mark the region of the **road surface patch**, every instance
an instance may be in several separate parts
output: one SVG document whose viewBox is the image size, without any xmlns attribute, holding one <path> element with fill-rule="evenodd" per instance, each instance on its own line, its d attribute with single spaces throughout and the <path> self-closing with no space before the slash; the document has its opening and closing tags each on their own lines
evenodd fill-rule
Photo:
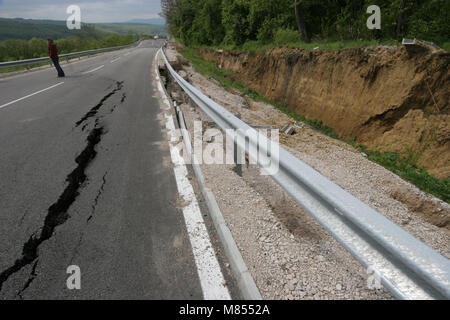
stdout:
<svg viewBox="0 0 450 320">
<path fill-rule="evenodd" d="M 89 71 L 84 72 L 81 74 L 85 75 L 83 74 L 88 74 L 96 71 L 99 70 L 105 66 L 103 65 L 102 65 L 98 67 Z"/>
<path fill-rule="evenodd" d="M 60 83 L 54 85 L 36 92 L 23 97 L 5 104 L 0 106 L 0 110 L 1 109 L 5 107 L 20 101 L 28 98 L 35 95 L 46 91 L 56 87 L 60 85 L 64 84 L 64 82 L 60 82 Z"/>
</svg>

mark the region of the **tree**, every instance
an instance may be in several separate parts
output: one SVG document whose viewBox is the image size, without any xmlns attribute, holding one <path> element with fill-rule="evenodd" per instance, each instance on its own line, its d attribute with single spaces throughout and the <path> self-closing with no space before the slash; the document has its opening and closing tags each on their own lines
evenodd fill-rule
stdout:
<svg viewBox="0 0 450 320">
<path fill-rule="evenodd" d="M 292 32 L 297 28 L 302 41 L 309 42 L 313 39 L 334 41 L 339 40 L 386 40 L 394 39 L 398 40 L 402 37 L 414 37 L 442 44 L 448 43 L 450 30 L 448 26 L 450 7 L 450 0 L 376 0 L 376 4 L 381 8 L 382 18 L 382 30 L 369 30 L 366 25 L 368 16 L 366 11 L 368 6 L 374 4 L 374 0 L 183 0 L 161 0 L 164 16 L 169 26 L 169 32 L 187 45 L 228 45 L 241 46 L 250 41 L 256 41 L 260 44 L 284 42 L 274 38 L 276 34 L 291 42 L 295 37 Z"/>
<path fill-rule="evenodd" d="M 310 38 L 307 31 L 302 7 L 302 2 L 301 0 L 297 0 L 294 4 L 297 26 L 301 35 L 301 37 L 303 41 L 308 43 L 310 42 Z"/>
<path fill-rule="evenodd" d="M 406 0 L 400 0 L 400 5 L 399 12 L 397 18 L 396 30 L 395 34 L 395 38 L 398 38 L 402 32 L 404 27 L 405 19 L 405 14 Z"/>
<path fill-rule="evenodd" d="M 246 0 L 222 0 L 222 23 L 225 29 L 225 35 L 224 42 L 228 44 L 241 45 L 250 39 L 249 34 L 250 34 L 250 30 L 248 18 L 250 9 L 250 2 Z"/>
</svg>

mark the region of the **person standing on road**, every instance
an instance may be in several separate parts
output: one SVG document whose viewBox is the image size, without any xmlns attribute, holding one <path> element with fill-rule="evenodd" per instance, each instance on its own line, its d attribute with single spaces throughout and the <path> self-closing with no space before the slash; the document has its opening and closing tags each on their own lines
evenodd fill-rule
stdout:
<svg viewBox="0 0 450 320">
<path fill-rule="evenodd" d="M 47 39 L 48 47 L 48 54 L 52 61 L 58 73 L 58 77 L 65 77 L 65 76 L 64 72 L 59 63 L 59 59 L 58 55 L 57 48 L 52 39 Z"/>
</svg>

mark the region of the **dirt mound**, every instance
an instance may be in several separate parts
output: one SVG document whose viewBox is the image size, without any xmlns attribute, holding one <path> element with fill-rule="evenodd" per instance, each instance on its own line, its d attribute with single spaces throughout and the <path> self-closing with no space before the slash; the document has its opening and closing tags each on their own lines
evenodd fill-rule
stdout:
<svg viewBox="0 0 450 320">
<path fill-rule="evenodd" d="M 409 192 L 410 191 L 403 187 L 398 187 L 393 190 L 391 194 L 394 199 L 399 201 L 406 205 L 410 210 L 416 214 L 421 216 L 434 225 L 443 228 L 450 230 L 450 210 L 444 206 L 439 205 L 439 202 L 432 198 L 423 197 L 418 194 Z"/>
<path fill-rule="evenodd" d="M 204 58 L 216 62 L 221 68 L 234 71 L 234 78 L 264 95 L 278 104 L 285 106 L 311 119 L 320 119 L 327 125 L 335 129 L 336 133 L 346 139 L 354 138 L 371 149 L 413 153 L 418 159 L 418 163 L 437 177 L 450 177 L 450 108 L 448 103 L 450 96 L 449 84 L 450 80 L 449 69 L 450 53 L 442 51 L 435 52 L 427 51 L 410 53 L 403 47 L 378 46 L 370 48 L 356 48 L 337 51 L 311 51 L 287 47 L 274 48 L 264 53 L 238 53 L 220 50 L 201 50 Z"/>
</svg>

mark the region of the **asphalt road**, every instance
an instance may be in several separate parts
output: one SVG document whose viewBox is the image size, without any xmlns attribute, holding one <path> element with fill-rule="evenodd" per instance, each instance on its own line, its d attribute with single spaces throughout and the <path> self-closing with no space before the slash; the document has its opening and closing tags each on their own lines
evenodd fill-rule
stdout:
<svg viewBox="0 0 450 320">
<path fill-rule="evenodd" d="M 55 69 L 51 69 L 0 79 L 0 299 L 202 299 L 204 295 L 182 212 L 167 139 L 160 118 L 161 106 L 154 83 L 153 64 L 154 56 L 161 44 L 157 41 L 146 41 L 139 47 L 104 54 L 74 63 L 62 64 L 67 78 L 57 78 Z M 72 265 L 80 266 L 81 274 L 81 290 L 68 290 L 66 283 L 68 277 L 67 268 Z M 233 282 L 220 253 L 220 247 L 216 247 L 222 271 L 229 284 L 230 295 L 234 296 Z M 213 243 L 218 245 L 210 225 L 208 229 Z"/>
</svg>

